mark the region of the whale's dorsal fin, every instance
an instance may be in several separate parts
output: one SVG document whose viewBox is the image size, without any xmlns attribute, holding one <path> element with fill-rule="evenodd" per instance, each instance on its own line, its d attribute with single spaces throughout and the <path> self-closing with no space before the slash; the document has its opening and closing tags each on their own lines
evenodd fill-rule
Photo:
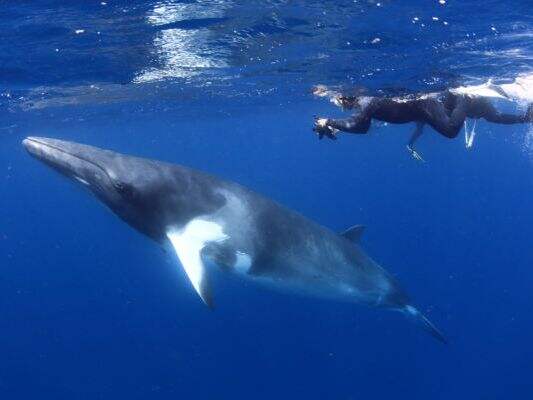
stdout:
<svg viewBox="0 0 533 400">
<path fill-rule="evenodd" d="M 227 238 L 219 224 L 209 221 L 201 219 L 194 219 L 187 224 L 182 230 L 175 230 L 172 229 L 167 232 L 167 236 L 171 243 L 191 283 L 196 291 L 207 306 L 213 308 L 213 302 L 204 263 L 201 256 L 201 251 L 208 243 L 221 241 Z"/>
<path fill-rule="evenodd" d="M 362 225 L 355 225 L 351 227 L 340 233 L 340 235 L 351 241 L 355 243 L 359 243 L 362 234 L 366 226 Z"/>
</svg>

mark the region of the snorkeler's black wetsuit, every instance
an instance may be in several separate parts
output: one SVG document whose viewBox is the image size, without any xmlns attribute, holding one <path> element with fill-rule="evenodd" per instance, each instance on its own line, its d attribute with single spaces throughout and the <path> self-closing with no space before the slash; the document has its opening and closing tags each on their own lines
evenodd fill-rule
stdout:
<svg viewBox="0 0 533 400">
<path fill-rule="evenodd" d="M 361 112 L 347 119 L 327 119 L 324 125 L 315 127 L 317 132 L 331 128 L 350 133 L 363 134 L 368 132 L 372 119 L 390 123 L 401 124 L 411 122 L 416 122 L 429 125 L 439 133 L 449 138 L 453 138 L 457 136 L 463 125 L 466 117 L 473 118 L 483 118 L 488 121 L 503 124 L 511 124 L 533 122 L 533 108 L 530 104 L 528 112 L 524 115 L 517 115 L 501 113 L 491 105 L 488 99 L 480 97 L 473 97 L 452 93 L 447 91 L 438 95 L 403 99 L 370 97 L 367 104 L 361 107 Z M 350 104 L 350 98 L 343 98 L 345 104 Z M 333 138 L 331 134 L 326 133 L 328 137 Z"/>
</svg>

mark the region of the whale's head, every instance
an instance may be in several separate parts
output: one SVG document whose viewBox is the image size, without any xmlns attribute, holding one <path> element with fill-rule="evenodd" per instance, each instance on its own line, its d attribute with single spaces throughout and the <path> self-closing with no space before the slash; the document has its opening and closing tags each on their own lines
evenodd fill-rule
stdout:
<svg viewBox="0 0 533 400">
<path fill-rule="evenodd" d="M 31 155 L 59 172 L 83 185 L 116 214 L 134 228 L 158 241 L 162 241 L 169 226 L 180 226 L 196 216 L 215 211 L 226 201 L 215 189 L 216 179 L 181 166 L 169 164 L 143 158 L 133 157 L 87 145 L 55 139 L 38 137 L 27 137 L 22 143 Z"/>
</svg>

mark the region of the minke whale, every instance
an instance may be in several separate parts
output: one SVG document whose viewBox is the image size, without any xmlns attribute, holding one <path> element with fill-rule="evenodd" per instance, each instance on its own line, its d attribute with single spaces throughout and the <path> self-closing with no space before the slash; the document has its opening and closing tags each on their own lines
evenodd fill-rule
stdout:
<svg viewBox="0 0 533 400">
<path fill-rule="evenodd" d="M 436 328 L 411 302 L 394 277 L 363 252 L 359 242 L 363 227 L 355 226 L 339 234 L 242 186 L 187 167 L 122 154 L 79 143 L 39 137 L 27 137 L 22 143 L 30 154 L 59 172 L 85 186 L 120 218 L 136 230 L 163 245 L 171 244 L 194 289 L 206 305 L 213 307 L 213 297 L 209 282 L 209 269 L 216 266 L 226 271 L 260 283 L 318 297 L 341 300 L 402 312 L 441 342 L 446 342 L 445 338 Z"/>
</svg>

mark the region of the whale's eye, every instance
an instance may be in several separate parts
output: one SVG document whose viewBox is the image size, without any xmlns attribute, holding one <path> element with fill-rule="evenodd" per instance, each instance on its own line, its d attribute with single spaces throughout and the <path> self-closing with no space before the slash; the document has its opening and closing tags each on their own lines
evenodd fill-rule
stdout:
<svg viewBox="0 0 533 400">
<path fill-rule="evenodd" d="M 118 193 L 125 197 L 132 197 L 134 192 L 133 188 L 129 185 L 123 182 L 119 181 L 115 181 L 113 184 L 114 188 L 116 189 Z"/>
</svg>

